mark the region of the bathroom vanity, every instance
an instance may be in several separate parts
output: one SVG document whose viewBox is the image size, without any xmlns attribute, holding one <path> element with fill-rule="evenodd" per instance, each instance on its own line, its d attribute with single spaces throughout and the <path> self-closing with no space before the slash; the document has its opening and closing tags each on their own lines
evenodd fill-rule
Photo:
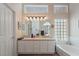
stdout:
<svg viewBox="0 0 79 59">
<path fill-rule="evenodd" d="M 25 38 L 21 40 L 18 40 L 18 44 L 17 47 L 18 45 L 17 51 L 18 49 L 18 54 L 53 54 L 55 51 L 55 40 L 51 38 Z"/>
<path fill-rule="evenodd" d="M 48 5 L 32 5 L 32 6 L 24 4 L 23 7 L 23 13 L 24 17 L 23 15 L 23 20 L 20 22 L 21 26 L 18 25 L 18 27 L 21 27 L 17 29 L 20 30 L 21 30 L 22 34 L 23 37 L 25 37 L 21 39 L 23 40 L 20 39 L 16 42 L 18 42 L 17 45 L 18 46 L 17 50 L 18 54 L 53 54 L 55 51 L 55 40 L 53 39 L 54 35 L 54 27 L 51 26 L 55 23 L 54 22 L 53 18 L 48 16 L 49 15 L 48 12 Z M 26 10 L 29 8 L 35 8 L 33 9 L 38 11 L 33 11 L 33 10 L 30 12 Z M 33 15 L 31 13 L 32 11 Z M 37 6 L 39 7 L 36 7 Z"/>
</svg>

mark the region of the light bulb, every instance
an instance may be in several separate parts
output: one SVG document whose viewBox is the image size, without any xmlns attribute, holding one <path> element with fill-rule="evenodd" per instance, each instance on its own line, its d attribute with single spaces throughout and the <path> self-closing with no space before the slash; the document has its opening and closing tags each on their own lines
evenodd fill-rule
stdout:
<svg viewBox="0 0 79 59">
<path fill-rule="evenodd" d="M 46 15 L 44 18 L 45 19 L 47 19 Z"/>
<path fill-rule="evenodd" d="M 26 20 L 29 21 L 28 17 L 26 15 Z"/>
<path fill-rule="evenodd" d="M 34 22 L 36 19 L 34 16 L 33 18 Z"/>
<path fill-rule="evenodd" d="M 37 17 L 37 21 L 39 21 L 39 17 Z"/>
<path fill-rule="evenodd" d="M 43 17 L 40 17 L 40 21 L 44 20 L 43 19 Z"/>
</svg>

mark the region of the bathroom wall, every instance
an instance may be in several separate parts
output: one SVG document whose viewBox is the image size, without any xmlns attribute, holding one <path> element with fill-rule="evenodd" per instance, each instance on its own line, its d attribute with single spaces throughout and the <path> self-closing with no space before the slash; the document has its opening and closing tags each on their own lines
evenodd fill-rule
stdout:
<svg viewBox="0 0 79 59">
<path fill-rule="evenodd" d="M 79 3 L 74 4 L 76 3 L 71 3 L 73 4 L 69 4 L 70 17 L 70 40 L 72 45 L 79 46 Z"/>
<path fill-rule="evenodd" d="M 43 4 L 47 5 L 46 4 L 48 5 L 48 14 L 46 13 L 42 14 L 44 13 L 37 14 L 39 13 L 35 14 L 34 13 L 32 14 L 33 13 L 30 14 L 26 13 L 28 14 L 23 14 L 22 16 L 22 9 L 23 7 L 21 3 L 8 3 L 9 6 L 15 11 L 16 17 L 16 30 L 17 38 L 23 36 L 25 34 L 20 30 L 18 30 L 18 24 L 17 26 L 18 22 L 18 21 L 23 22 L 25 22 L 25 20 L 21 17 L 26 15 L 27 16 L 31 15 L 35 16 L 33 15 L 39 16 L 43 16 L 41 15 L 46 16 L 48 16 L 49 20 L 49 21 L 53 26 L 55 17 L 59 16 L 60 15 L 54 15 L 54 11 L 53 4 L 45 3 L 44 4 L 42 3 L 38 4 L 38 3 L 35 4 L 40 5 L 45 5 Z M 53 35 L 51 35 L 53 38 L 54 34 L 54 28 L 49 29 L 51 30 L 51 34 Z M 66 14 L 64 14 L 60 16 L 63 16 L 61 17 L 66 17 Z M 28 33 L 28 29 L 26 32 Z M 31 4 L 33 4 L 32 2 Z"/>
</svg>

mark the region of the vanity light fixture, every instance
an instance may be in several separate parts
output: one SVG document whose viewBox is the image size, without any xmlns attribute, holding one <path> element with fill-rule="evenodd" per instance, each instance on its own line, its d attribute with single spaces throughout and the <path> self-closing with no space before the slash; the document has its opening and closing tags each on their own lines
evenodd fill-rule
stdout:
<svg viewBox="0 0 79 59">
<path fill-rule="evenodd" d="M 45 16 L 27 16 L 24 18 L 28 21 L 38 20 L 39 21 L 44 21 L 48 18 Z"/>
</svg>

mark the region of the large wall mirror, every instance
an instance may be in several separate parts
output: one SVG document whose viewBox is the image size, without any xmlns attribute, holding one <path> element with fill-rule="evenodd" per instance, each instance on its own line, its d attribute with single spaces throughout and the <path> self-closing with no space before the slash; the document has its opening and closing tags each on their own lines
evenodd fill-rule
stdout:
<svg viewBox="0 0 79 59">
<path fill-rule="evenodd" d="M 33 37 L 39 37 L 37 36 L 45 37 L 49 37 L 50 36 L 50 32 L 51 24 L 48 20 L 49 19 L 45 16 L 26 16 L 26 19 L 28 19 L 25 23 L 25 30 L 23 29 L 24 32 L 26 32 L 26 34 L 30 37 L 32 37 L 33 34 Z M 23 26 L 24 26 L 24 25 L 23 24 Z"/>
</svg>

